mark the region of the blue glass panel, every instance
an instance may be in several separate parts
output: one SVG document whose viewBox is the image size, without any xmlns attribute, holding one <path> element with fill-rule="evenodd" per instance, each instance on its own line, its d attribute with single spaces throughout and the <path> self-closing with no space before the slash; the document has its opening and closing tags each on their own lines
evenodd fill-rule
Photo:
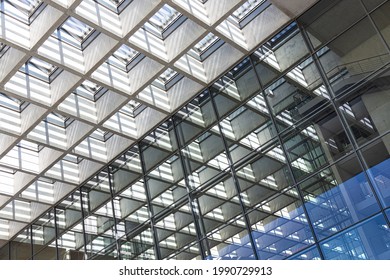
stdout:
<svg viewBox="0 0 390 280">
<path fill-rule="evenodd" d="M 321 258 L 318 250 L 316 246 L 312 246 L 312 247 L 297 254 L 287 259 L 292 260 L 320 260 Z"/>
<path fill-rule="evenodd" d="M 206 259 L 213 260 L 211 259 L 228 260 L 255 260 L 254 253 L 252 248 L 247 230 L 243 230 L 239 225 L 243 224 L 243 219 L 239 219 L 238 221 L 228 225 L 218 230 L 214 233 L 208 237 L 204 245 L 208 247 L 208 250 L 206 250 Z"/>
<path fill-rule="evenodd" d="M 336 259 L 345 260 L 353 260 L 390 259 L 390 231 L 382 213 L 373 218 L 348 230 L 345 231 L 335 237 L 321 243 L 320 243 L 325 259 L 336 260 Z"/>
<path fill-rule="evenodd" d="M 345 161 L 324 170 L 320 173 L 299 185 L 305 199 L 305 205 L 317 236 L 320 240 L 334 234 L 351 225 L 380 211 L 380 208 L 377 202 L 364 173 L 359 173 L 351 178 L 351 172 L 361 170 L 355 158 L 350 158 Z"/>
<path fill-rule="evenodd" d="M 260 259 L 284 259 L 301 250 L 306 248 L 314 243 L 314 240 L 300 201 L 295 196 L 295 188 L 288 192 L 270 201 L 266 204 L 258 208 L 250 218 L 253 219 L 263 218 L 257 222 L 252 224 L 252 235 L 255 242 L 257 251 Z M 272 214 L 265 214 L 270 210 Z"/>
<path fill-rule="evenodd" d="M 368 169 L 368 173 L 374 184 L 375 188 L 383 203 L 386 207 L 390 206 L 390 158 Z"/>
</svg>

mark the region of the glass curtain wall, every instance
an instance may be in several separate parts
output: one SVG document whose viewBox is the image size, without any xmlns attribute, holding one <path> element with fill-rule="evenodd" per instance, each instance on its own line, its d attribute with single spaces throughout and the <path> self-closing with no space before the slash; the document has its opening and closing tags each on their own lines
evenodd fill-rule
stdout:
<svg viewBox="0 0 390 280">
<path fill-rule="evenodd" d="M 120 157 L 11 241 L 0 247 L 0 259 L 315 259 L 390 259 L 390 40 L 390 1 L 343 0 L 339 1 L 321 1 L 295 21 L 291 22 L 166 120 Z M 23 206 L 14 204 L 10 213 Z"/>
</svg>

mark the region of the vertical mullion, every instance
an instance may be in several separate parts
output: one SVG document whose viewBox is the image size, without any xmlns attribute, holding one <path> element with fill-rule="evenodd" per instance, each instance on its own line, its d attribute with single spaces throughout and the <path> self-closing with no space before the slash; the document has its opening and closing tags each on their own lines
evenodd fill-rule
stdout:
<svg viewBox="0 0 390 280">
<path fill-rule="evenodd" d="M 259 83 L 262 90 L 263 97 L 272 123 L 276 130 L 278 144 L 279 144 L 285 156 L 286 160 L 286 166 L 289 172 L 294 186 L 297 191 L 300 200 L 302 204 L 302 208 L 308 222 L 308 224 L 311 234 L 312 235 L 321 258 L 324 259 L 324 256 L 321 249 L 319 245 L 319 241 L 317 237 L 312 223 L 308 212 L 304 204 L 304 197 L 297 184 L 291 165 L 287 152 L 283 144 L 282 138 L 280 134 L 277 129 L 277 122 L 272 112 L 272 108 L 264 92 L 264 88 L 258 73 L 255 69 L 255 66 L 252 58 L 250 58 L 251 64 L 256 74 Z"/>
<path fill-rule="evenodd" d="M 201 225 L 202 225 L 204 229 L 203 223 L 202 216 L 197 214 L 194 209 L 193 204 L 196 203 L 190 189 L 189 176 L 182 153 L 177 129 L 178 129 L 175 119 L 175 117 L 172 118 L 172 119 L 175 138 L 178 148 L 178 154 L 182 169 L 185 180 L 186 187 L 187 191 L 187 197 L 193 219 L 194 219 L 194 223 L 196 231 L 198 243 L 200 248 L 202 259 L 205 259 L 206 257 L 205 253 L 205 249 L 202 242 L 202 234 Z M 207 245 L 207 251 L 208 249 L 210 255 L 210 250 Z"/>
<path fill-rule="evenodd" d="M 244 218 L 245 226 L 249 235 L 249 239 L 255 259 L 260 259 L 256 249 L 256 244 L 253 238 L 252 231 L 250 226 L 250 222 L 246 212 L 245 206 L 242 200 L 242 193 L 233 163 L 233 162 L 226 139 L 223 133 L 221 126 L 221 120 L 219 116 L 217 106 L 214 99 L 213 93 L 210 93 L 210 97 L 213 109 L 214 109 L 217 121 L 218 130 L 223 143 L 224 149 L 227 155 L 230 172 L 232 177 L 239 201 L 240 207 Z"/>
<path fill-rule="evenodd" d="M 138 149 L 139 150 L 140 160 L 144 185 L 147 202 L 150 218 L 150 222 L 153 240 L 154 242 L 154 249 L 156 257 L 157 260 L 161 260 L 161 254 L 159 246 L 159 242 L 157 234 L 155 227 L 155 220 L 154 213 L 151 201 L 151 198 L 147 184 L 146 175 L 146 170 L 144 158 L 142 150 L 142 144 L 140 141 Z"/>
<path fill-rule="evenodd" d="M 114 223 L 114 235 L 117 251 L 118 258 L 119 260 L 121 259 L 120 246 L 119 242 L 120 242 L 119 236 L 117 228 L 117 220 L 115 212 L 114 197 L 114 191 L 112 183 L 112 179 L 110 167 L 108 167 L 107 170 L 109 185 L 111 199 L 110 199 L 112 210 L 113 217 Z"/>
</svg>

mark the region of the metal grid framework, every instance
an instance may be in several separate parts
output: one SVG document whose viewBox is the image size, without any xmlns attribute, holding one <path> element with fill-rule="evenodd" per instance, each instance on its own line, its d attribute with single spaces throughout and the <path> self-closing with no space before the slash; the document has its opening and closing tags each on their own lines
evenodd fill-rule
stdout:
<svg viewBox="0 0 390 280">
<path fill-rule="evenodd" d="M 324 258 L 390 258 L 389 205 L 389 165 L 390 137 L 388 80 L 390 24 L 384 15 L 390 10 L 388 1 L 345 0 L 339 1 L 293 1 L 183 0 L 161 1 L 152 0 L 22 1 L 3 0 L 1 4 L 0 23 L 0 259 L 196 259 L 219 258 L 237 259 Z M 368 243 L 373 236 L 378 242 L 374 245 Z M 339 15 L 348 9 L 352 10 L 345 17 Z"/>
</svg>

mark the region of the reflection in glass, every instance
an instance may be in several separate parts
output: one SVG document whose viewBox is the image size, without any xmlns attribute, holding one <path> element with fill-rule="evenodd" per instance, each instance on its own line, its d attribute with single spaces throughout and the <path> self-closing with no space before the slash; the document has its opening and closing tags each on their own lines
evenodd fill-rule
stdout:
<svg viewBox="0 0 390 280">
<path fill-rule="evenodd" d="M 382 214 L 380 214 L 353 228 L 341 233 L 335 237 L 321 243 L 321 248 L 323 252 L 325 259 L 336 260 L 369 260 L 390 259 L 390 230 Z"/>
<path fill-rule="evenodd" d="M 303 194 L 306 208 L 318 238 L 322 239 L 335 233 L 381 210 L 378 205 L 364 173 L 362 172 L 356 159 L 351 157 L 324 170 L 299 185 Z"/>
<path fill-rule="evenodd" d="M 297 196 L 296 189 L 291 189 L 273 199 L 268 200 L 262 203 L 262 205 L 250 213 L 249 217 L 252 225 L 252 235 L 255 241 L 258 254 L 261 259 L 284 259 L 309 246 L 314 243 L 314 239 L 311 233 L 308 222 L 301 203 Z"/>
<path fill-rule="evenodd" d="M 287 259 L 292 260 L 320 260 L 321 258 L 321 257 L 316 246 L 312 246 L 312 247 L 308 249 L 298 253 Z"/>
<path fill-rule="evenodd" d="M 367 17 L 330 43 L 325 47 L 317 52 L 321 63 L 335 93 L 337 95 L 343 92 L 368 75 L 390 61 L 390 57 L 380 38 Z"/>
<path fill-rule="evenodd" d="M 390 207 L 390 134 L 387 134 L 382 138 L 364 148 L 362 151 L 363 156 L 369 168 L 367 173 L 371 180 L 382 203 L 386 207 Z"/>
</svg>

